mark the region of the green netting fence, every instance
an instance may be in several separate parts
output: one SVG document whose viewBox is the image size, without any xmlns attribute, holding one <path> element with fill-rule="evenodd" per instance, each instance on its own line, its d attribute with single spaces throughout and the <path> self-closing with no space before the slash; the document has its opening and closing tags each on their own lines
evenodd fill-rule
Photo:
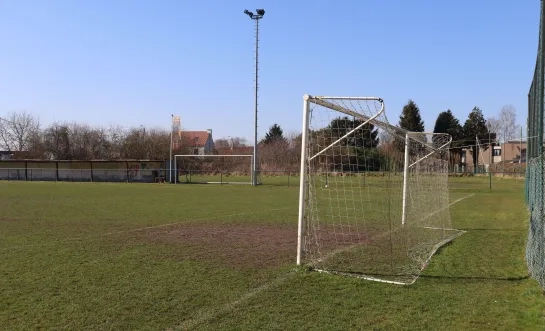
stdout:
<svg viewBox="0 0 545 331">
<path fill-rule="evenodd" d="M 544 95 L 544 45 L 543 45 L 545 34 L 544 26 L 545 22 L 544 9 L 542 0 L 541 5 L 538 46 L 538 51 L 534 73 L 528 96 L 528 113 L 527 124 L 528 128 L 527 139 L 527 156 L 528 164 L 526 170 L 526 199 L 530 213 L 530 217 L 527 246 L 526 251 L 526 259 L 530 273 L 540 284 L 545 289 L 545 230 L 544 191 L 544 170 L 545 162 L 543 153 Z"/>
</svg>

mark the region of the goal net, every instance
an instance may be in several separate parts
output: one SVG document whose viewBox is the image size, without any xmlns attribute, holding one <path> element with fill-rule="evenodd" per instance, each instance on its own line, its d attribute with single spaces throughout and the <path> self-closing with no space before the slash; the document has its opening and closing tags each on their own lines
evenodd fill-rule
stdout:
<svg viewBox="0 0 545 331">
<path fill-rule="evenodd" d="M 375 97 L 316 97 L 305 95 L 303 123 L 300 200 L 299 205 L 298 264 L 307 264 L 315 270 L 354 276 L 372 280 L 402 284 L 410 284 L 415 281 L 439 247 L 456 237 L 462 232 L 452 228 L 449 209 L 448 176 L 448 161 L 451 138 L 449 134 L 437 134 L 410 132 L 389 124 L 385 114 L 383 100 Z"/>
<path fill-rule="evenodd" d="M 175 183 L 200 184 L 252 184 L 252 173 L 251 169 L 252 155 L 175 155 L 174 162 L 174 169 L 176 169 Z"/>
</svg>

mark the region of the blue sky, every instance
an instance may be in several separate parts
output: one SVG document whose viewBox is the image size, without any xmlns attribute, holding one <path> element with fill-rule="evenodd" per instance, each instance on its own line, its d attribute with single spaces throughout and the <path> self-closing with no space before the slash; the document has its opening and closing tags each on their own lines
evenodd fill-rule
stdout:
<svg viewBox="0 0 545 331">
<path fill-rule="evenodd" d="M 467 0 L 454 1 L 407 0 L 327 1 L 323 0 L 203 1 L 102 1 L 46 1 L 2 0 L 0 7 L 0 117 L 11 111 L 25 110 L 38 115 L 44 126 L 56 120 L 106 126 L 113 124 L 168 128 L 171 114 L 182 116 L 182 126 L 189 130 L 213 129 L 214 137 L 239 136 L 252 140 L 253 128 L 254 22 L 242 13 L 246 9 L 265 8 L 266 14 L 260 25 L 260 94 L 259 137 L 263 136 L 271 124 L 279 123 L 286 133 L 301 131 L 303 94 L 377 96 L 385 100 L 388 119 L 396 124 L 402 107 L 411 98 L 419 105 L 427 129 L 432 131 L 436 115 L 449 108 L 463 122 L 474 105 L 479 106 L 487 117 L 496 114 L 504 104 L 513 104 L 517 110 L 519 123 L 526 123 L 527 95 L 536 59 L 540 0 L 515 1 Z"/>
</svg>

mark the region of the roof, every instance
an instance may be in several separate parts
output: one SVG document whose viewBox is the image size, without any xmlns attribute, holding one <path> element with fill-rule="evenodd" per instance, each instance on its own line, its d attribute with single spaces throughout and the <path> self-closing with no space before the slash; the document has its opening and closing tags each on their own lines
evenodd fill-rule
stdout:
<svg viewBox="0 0 545 331">
<path fill-rule="evenodd" d="M 191 147 L 204 147 L 210 135 L 211 134 L 207 131 L 182 131 L 180 134 L 182 139 Z"/>
</svg>

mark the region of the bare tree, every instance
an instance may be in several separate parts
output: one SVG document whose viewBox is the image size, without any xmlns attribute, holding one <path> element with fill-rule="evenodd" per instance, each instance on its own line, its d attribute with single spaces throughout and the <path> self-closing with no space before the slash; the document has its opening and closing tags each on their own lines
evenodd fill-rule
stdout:
<svg viewBox="0 0 545 331">
<path fill-rule="evenodd" d="M 27 158 L 40 159 L 47 159 L 47 152 L 44 139 L 44 131 L 40 130 L 31 135 L 28 142 L 27 150 L 29 153 Z"/>
<path fill-rule="evenodd" d="M 131 128 L 127 133 L 122 142 L 121 158 L 126 159 L 146 159 L 146 155 L 145 136 L 145 128 Z"/>
<path fill-rule="evenodd" d="M 157 128 L 156 129 L 152 128 L 153 129 L 146 130 L 145 144 L 146 152 L 146 159 L 155 160 L 164 160 L 169 157 L 170 143 L 170 131 L 164 130 Z"/>
<path fill-rule="evenodd" d="M 489 131 L 497 134 L 497 140 L 500 142 L 504 142 L 511 139 L 518 137 L 520 130 L 520 126 L 516 122 L 516 109 L 511 105 L 505 105 L 500 111 L 497 117 L 492 117 L 487 120 Z"/>
<path fill-rule="evenodd" d="M 71 146 L 70 135 L 70 129 L 68 124 L 53 123 L 44 130 L 43 135 L 43 145 L 45 152 L 45 158 L 49 159 L 64 160 L 72 160 L 73 158 Z"/>
<path fill-rule="evenodd" d="M 107 143 L 107 154 L 104 159 L 120 159 L 122 154 L 123 142 L 126 136 L 127 132 L 121 126 L 117 125 L 111 125 L 105 132 Z"/>
<path fill-rule="evenodd" d="M 497 139 L 499 142 L 501 138 L 500 136 L 501 130 L 502 132 L 502 127 L 500 119 L 496 117 L 489 117 L 486 121 L 489 132 L 498 134 L 496 135 Z"/>
<path fill-rule="evenodd" d="M 31 137 L 38 132 L 40 127 L 38 118 L 24 111 L 22 112 L 13 112 L 9 114 L 4 118 L 0 119 L 0 146 L 9 150 L 16 151 L 26 151 Z"/>
<path fill-rule="evenodd" d="M 278 139 L 269 142 L 260 144 L 259 155 L 258 159 L 261 164 L 261 169 L 267 171 L 279 171 L 286 170 L 289 166 L 289 158 L 288 154 L 289 148 L 289 142 L 285 139 Z"/>
<path fill-rule="evenodd" d="M 287 152 L 288 162 L 288 166 L 290 171 L 294 170 L 299 169 L 301 156 L 302 138 L 302 134 L 295 132 L 291 132 L 287 134 L 288 148 Z"/>
</svg>

